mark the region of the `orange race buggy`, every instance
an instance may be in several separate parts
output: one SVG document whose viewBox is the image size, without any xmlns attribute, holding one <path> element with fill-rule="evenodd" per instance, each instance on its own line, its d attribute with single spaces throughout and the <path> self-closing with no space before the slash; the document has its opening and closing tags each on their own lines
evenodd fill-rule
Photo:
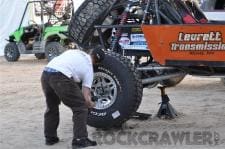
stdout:
<svg viewBox="0 0 225 149">
<path fill-rule="evenodd" d="M 115 126 L 119 126 L 135 114 L 141 102 L 143 89 L 146 87 L 150 88 L 160 84 L 165 87 L 175 86 L 184 78 L 186 74 L 223 77 L 225 73 L 225 22 L 209 21 L 194 2 L 190 1 L 172 0 L 85 0 L 83 3 L 73 15 L 69 28 L 70 37 L 83 49 L 98 47 L 104 49 L 106 54 L 105 59 L 102 63 L 95 67 L 95 76 L 92 88 L 92 92 L 96 99 L 96 107 L 90 110 L 88 120 L 88 124 L 92 126 L 102 128 Z"/>
</svg>

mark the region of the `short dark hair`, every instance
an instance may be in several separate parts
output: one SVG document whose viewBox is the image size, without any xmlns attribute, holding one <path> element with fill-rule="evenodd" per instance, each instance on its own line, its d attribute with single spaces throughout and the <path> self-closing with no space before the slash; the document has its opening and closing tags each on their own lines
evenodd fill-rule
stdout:
<svg viewBox="0 0 225 149">
<path fill-rule="evenodd" d="M 91 55 L 93 55 L 97 63 L 99 63 L 103 61 L 105 56 L 105 52 L 99 47 L 97 47 L 93 49 L 91 53 Z"/>
</svg>

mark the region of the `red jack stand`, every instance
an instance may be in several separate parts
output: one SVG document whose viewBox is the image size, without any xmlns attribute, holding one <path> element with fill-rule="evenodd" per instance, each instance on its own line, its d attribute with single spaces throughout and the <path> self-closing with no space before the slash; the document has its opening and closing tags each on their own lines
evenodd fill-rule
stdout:
<svg viewBox="0 0 225 149">
<path fill-rule="evenodd" d="M 161 86 L 159 87 L 157 87 L 161 90 L 161 94 L 162 100 L 161 105 L 157 114 L 157 117 L 162 118 L 168 119 L 172 119 L 176 117 L 177 116 L 177 112 L 176 111 L 169 102 L 170 100 L 168 96 L 167 95 L 166 93 L 165 95 L 165 88 L 167 87 Z"/>
</svg>

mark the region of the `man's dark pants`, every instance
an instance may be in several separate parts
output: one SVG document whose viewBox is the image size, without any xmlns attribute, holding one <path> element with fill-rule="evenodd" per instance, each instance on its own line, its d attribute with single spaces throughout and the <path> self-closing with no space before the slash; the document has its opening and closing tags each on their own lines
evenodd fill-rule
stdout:
<svg viewBox="0 0 225 149">
<path fill-rule="evenodd" d="M 45 72 L 45 70 L 42 74 L 41 79 L 42 88 L 45 95 L 46 99 L 47 108 L 44 117 L 44 132 L 46 139 L 49 139 L 57 137 L 57 128 L 59 124 L 59 105 L 61 101 L 72 110 L 73 114 L 73 119 L 74 125 L 73 127 L 74 139 L 79 138 L 84 138 L 88 136 L 87 131 L 87 126 L 86 128 L 88 109 L 86 105 L 85 106 L 85 101 L 80 88 L 79 89 L 79 85 L 70 78 L 66 77 L 66 76 L 59 72 Z"/>
</svg>

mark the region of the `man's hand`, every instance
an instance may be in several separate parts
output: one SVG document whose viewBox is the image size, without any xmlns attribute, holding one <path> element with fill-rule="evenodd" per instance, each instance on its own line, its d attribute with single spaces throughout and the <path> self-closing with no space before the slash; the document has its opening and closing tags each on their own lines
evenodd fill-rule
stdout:
<svg viewBox="0 0 225 149">
<path fill-rule="evenodd" d="M 88 108 L 94 108 L 95 107 L 95 103 L 93 101 L 89 100 L 87 102 L 86 100 L 86 104 Z"/>
<path fill-rule="evenodd" d="M 90 88 L 83 86 L 82 85 L 82 90 L 85 100 L 85 102 L 88 108 L 92 108 L 96 105 L 95 104 L 91 99 L 91 93 Z"/>
</svg>

